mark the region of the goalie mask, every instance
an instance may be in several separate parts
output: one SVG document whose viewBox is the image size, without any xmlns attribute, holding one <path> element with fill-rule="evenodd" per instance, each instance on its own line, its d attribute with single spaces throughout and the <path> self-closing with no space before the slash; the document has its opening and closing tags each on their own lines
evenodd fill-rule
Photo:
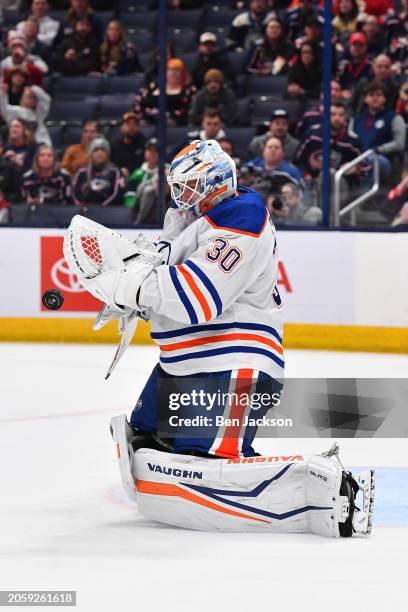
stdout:
<svg viewBox="0 0 408 612">
<path fill-rule="evenodd" d="M 223 200 L 234 196 L 237 188 L 236 168 L 235 163 L 231 157 L 223 151 L 217 141 L 213 140 L 202 141 L 195 140 L 176 155 L 170 167 L 169 175 L 167 179 L 171 189 L 171 196 L 178 209 L 184 212 L 192 212 L 198 217 L 203 215 L 214 206 Z"/>
</svg>

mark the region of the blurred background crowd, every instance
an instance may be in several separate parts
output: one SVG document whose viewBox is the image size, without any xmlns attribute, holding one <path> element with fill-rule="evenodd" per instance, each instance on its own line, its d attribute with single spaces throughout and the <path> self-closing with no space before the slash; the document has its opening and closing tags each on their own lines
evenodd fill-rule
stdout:
<svg viewBox="0 0 408 612">
<path fill-rule="evenodd" d="M 0 223 L 44 222 L 44 210 L 53 225 L 64 217 L 53 217 L 52 210 L 110 210 L 111 220 L 139 225 L 160 223 L 162 211 L 159 205 L 159 145 L 157 135 L 159 116 L 159 93 L 158 12 L 155 0 L 2 0 L 0 15 Z M 276 223 L 290 225 L 321 224 L 322 218 L 323 120 L 324 6 L 320 0 L 216 0 L 210 3 L 193 0 L 167 0 L 166 131 L 167 161 L 193 138 L 215 138 L 236 161 L 241 183 L 260 190 Z M 330 161 L 333 183 L 337 171 L 365 153 L 340 179 L 341 208 L 369 190 L 374 180 L 374 162 L 379 163 L 379 190 L 361 206 L 351 223 L 375 226 L 397 226 L 408 222 L 407 130 L 408 120 L 408 0 L 334 0 L 332 19 L 331 99 L 330 116 Z"/>
</svg>

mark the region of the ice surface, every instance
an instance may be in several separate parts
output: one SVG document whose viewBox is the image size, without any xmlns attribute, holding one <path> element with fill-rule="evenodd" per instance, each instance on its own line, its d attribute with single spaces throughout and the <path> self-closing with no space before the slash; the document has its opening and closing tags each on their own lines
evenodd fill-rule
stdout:
<svg viewBox="0 0 408 612">
<path fill-rule="evenodd" d="M 408 539 L 407 519 L 408 505 L 407 439 L 339 439 L 343 459 L 348 466 L 382 466 L 378 473 L 376 524 L 371 538 L 331 540 L 315 536 L 195 533 L 150 522 L 138 515 L 136 506 L 128 502 L 121 488 L 108 427 L 110 416 L 130 411 L 158 355 L 153 347 L 131 347 L 108 382 L 102 380 L 114 352 L 113 346 L 0 344 L 0 589 L 77 589 L 79 611 L 111 612 L 124 610 L 193 612 L 202 610 L 260 612 L 276 609 L 280 612 L 365 610 L 376 611 L 406 609 L 405 582 Z M 288 376 L 407 377 L 407 356 L 288 351 Z M 256 447 L 264 453 L 321 452 L 333 442 L 321 438 L 314 440 L 261 440 Z"/>
</svg>

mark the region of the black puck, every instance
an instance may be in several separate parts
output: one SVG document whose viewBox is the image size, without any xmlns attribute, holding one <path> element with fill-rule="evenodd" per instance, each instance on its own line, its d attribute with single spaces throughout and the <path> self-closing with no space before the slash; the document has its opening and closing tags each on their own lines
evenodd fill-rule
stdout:
<svg viewBox="0 0 408 612">
<path fill-rule="evenodd" d="M 58 310 L 62 305 L 64 301 L 64 297 L 62 293 L 55 289 L 46 290 L 42 296 L 42 302 L 45 307 L 50 310 Z"/>
</svg>

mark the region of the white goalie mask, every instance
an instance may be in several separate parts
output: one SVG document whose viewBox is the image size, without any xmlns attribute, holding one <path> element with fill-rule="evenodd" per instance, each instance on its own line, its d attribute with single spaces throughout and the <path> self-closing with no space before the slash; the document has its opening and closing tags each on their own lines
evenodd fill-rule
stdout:
<svg viewBox="0 0 408 612">
<path fill-rule="evenodd" d="M 236 168 L 234 160 L 222 150 L 217 140 L 209 140 L 205 141 L 195 140 L 176 155 L 171 164 L 169 174 L 167 179 L 171 189 L 171 196 L 178 209 L 184 212 L 191 211 L 198 217 L 205 214 L 214 206 L 223 200 L 234 196 L 237 188 Z"/>
</svg>

